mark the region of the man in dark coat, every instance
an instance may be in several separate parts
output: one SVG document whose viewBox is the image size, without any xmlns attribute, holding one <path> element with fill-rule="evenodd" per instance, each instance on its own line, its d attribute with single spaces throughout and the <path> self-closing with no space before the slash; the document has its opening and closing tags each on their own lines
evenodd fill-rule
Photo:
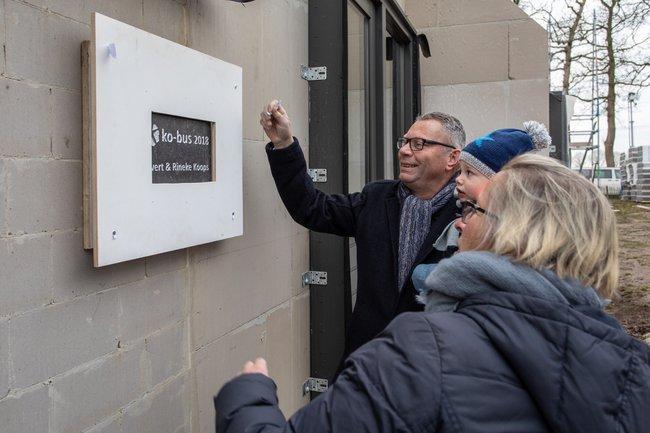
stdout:
<svg viewBox="0 0 650 433">
<path fill-rule="evenodd" d="M 279 193 L 288 211 L 296 222 L 311 230 L 355 238 L 357 246 L 358 281 L 357 298 L 347 334 L 346 355 L 373 338 L 400 312 L 421 310 L 422 306 L 415 301 L 415 291 L 410 277 L 414 267 L 422 263 L 435 263 L 453 253 L 455 249 L 437 241 L 454 220 L 457 211 L 453 194 L 460 151 L 465 143 L 465 133 L 460 122 L 452 116 L 442 113 L 430 113 L 419 117 L 399 143 L 400 179 L 371 182 L 358 193 L 329 195 L 317 190 L 308 175 L 305 159 L 297 139 L 292 135 L 290 121 L 285 111 L 277 101 L 272 101 L 261 115 L 260 122 L 271 141 L 266 148 L 271 169 Z"/>
</svg>

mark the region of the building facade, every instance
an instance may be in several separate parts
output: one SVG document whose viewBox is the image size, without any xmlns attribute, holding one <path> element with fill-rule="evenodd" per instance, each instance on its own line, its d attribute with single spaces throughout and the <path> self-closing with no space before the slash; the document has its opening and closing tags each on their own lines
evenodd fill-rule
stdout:
<svg viewBox="0 0 650 433">
<path fill-rule="evenodd" d="M 251 358 L 265 356 L 278 386 L 281 408 L 288 415 L 309 401 L 300 387 L 310 373 L 310 292 L 300 277 L 310 266 L 310 233 L 292 221 L 277 194 L 264 153 L 265 137 L 257 121 L 266 101 L 278 97 L 291 115 L 294 131 L 307 155 L 310 143 L 310 84 L 299 76 L 300 66 L 309 64 L 309 20 L 311 3 L 306 0 L 258 0 L 244 4 L 223 0 L 0 0 L 0 172 L 0 431 L 5 432 L 63 433 L 210 432 L 214 430 L 213 394 Z M 82 125 L 80 44 L 90 38 L 90 16 L 95 11 L 243 67 L 243 112 L 244 236 L 98 269 L 92 267 L 91 254 L 82 249 Z M 411 0 L 392 2 L 429 41 L 431 58 L 419 57 L 421 109 L 452 112 L 465 123 L 470 138 L 499 127 L 518 127 L 525 119 L 548 121 L 548 70 L 545 32 L 508 0 Z M 359 161 L 349 160 L 347 169 L 353 178 Z M 386 149 L 386 177 L 390 176 L 391 153 Z M 350 82 L 349 92 L 358 91 L 360 86 Z M 386 99 L 394 91 L 387 80 Z M 348 35 L 353 41 L 354 29 L 348 26 Z"/>
</svg>

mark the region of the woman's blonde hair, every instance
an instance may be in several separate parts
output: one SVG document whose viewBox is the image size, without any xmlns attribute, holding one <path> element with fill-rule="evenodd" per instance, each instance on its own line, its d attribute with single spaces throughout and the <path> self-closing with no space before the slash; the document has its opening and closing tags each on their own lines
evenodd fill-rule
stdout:
<svg viewBox="0 0 650 433">
<path fill-rule="evenodd" d="M 502 169 L 487 192 L 489 200 L 488 211 L 497 218 L 486 218 L 487 230 L 482 247 L 498 254 L 504 255 L 538 269 L 548 268 L 553 270 L 561 277 L 574 279 L 597 290 L 603 298 L 610 298 L 615 294 L 618 280 L 618 241 L 614 214 L 607 199 L 590 181 L 550 158 L 533 154 L 524 154 L 513 159 Z"/>
</svg>

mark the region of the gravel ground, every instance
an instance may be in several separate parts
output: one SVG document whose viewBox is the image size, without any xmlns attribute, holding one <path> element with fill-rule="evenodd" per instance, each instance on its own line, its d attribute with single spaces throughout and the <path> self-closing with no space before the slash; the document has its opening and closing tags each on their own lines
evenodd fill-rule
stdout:
<svg viewBox="0 0 650 433">
<path fill-rule="evenodd" d="M 619 297 L 613 300 L 608 309 L 632 335 L 650 344 L 650 210 L 637 207 L 636 203 L 611 199 L 612 207 L 616 210 L 620 247 L 620 264 Z M 650 209 L 650 204 L 643 204 Z"/>
</svg>

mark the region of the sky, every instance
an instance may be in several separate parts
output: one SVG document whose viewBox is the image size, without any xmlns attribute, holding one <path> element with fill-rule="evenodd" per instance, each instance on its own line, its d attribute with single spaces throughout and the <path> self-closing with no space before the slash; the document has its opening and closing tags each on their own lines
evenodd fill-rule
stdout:
<svg viewBox="0 0 650 433">
<path fill-rule="evenodd" d="M 633 111 L 634 125 L 634 146 L 650 145 L 650 87 L 638 91 L 639 99 Z M 614 148 L 615 153 L 627 151 L 630 143 L 629 136 L 629 121 L 627 97 L 627 91 L 622 94 L 617 95 L 619 99 L 616 122 L 617 127 Z M 523 0 L 523 9 L 530 13 L 532 8 L 543 6 L 552 7 L 553 15 L 560 13 L 565 6 L 565 0 Z M 605 139 L 607 131 L 607 118 L 601 114 L 600 125 L 600 136 L 601 146 Z M 586 16 L 591 17 L 593 8 L 599 2 L 588 0 L 586 11 Z M 532 15 L 542 26 L 546 28 L 546 21 L 542 15 Z M 557 87 L 556 77 L 555 73 L 551 81 L 552 87 Z M 650 21 L 642 31 L 650 34 Z M 583 105 L 582 109 L 589 111 L 589 107 Z M 602 160 L 604 160 L 604 152 L 601 148 Z M 604 112 L 604 103 L 600 109 Z M 573 129 L 577 129 L 581 125 L 576 125 Z M 582 108 L 578 105 L 577 110 Z"/>
</svg>

